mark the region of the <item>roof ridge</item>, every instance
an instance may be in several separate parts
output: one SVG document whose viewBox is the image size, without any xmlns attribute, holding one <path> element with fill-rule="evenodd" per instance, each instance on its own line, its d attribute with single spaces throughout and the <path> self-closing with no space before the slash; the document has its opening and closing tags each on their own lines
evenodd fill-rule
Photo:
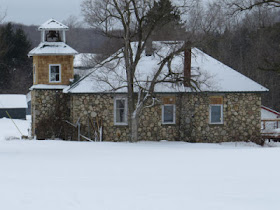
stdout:
<svg viewBox="0 0 280 210">
<path fill-rule="evenodd" d="M 56 29 L 61 29 L 68 30 L 69 28 L 69 27 L 58 21 L 52 18 L 48 20 L 38 27 L 38 30 L 49 29 L 53 29 L 51 28 Z M 49 23 L 50 24 L 54 22 L 57 26 L 58 27 L 48 27 Z"/>
</svg>

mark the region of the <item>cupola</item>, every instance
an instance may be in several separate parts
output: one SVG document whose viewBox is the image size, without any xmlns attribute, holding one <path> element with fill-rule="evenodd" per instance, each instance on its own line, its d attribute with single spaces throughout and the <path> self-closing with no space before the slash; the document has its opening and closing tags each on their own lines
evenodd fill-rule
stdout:
<svg viewBox="0 0 280 210">
<path fill-rule="evenodd" d="M 39 31 L 41 31 L 41 42 L 62 42 L 66 43 L 66 33 L 64 33 L 70 29 L 65 25 L 53 19 L 51 19 L 47 21 L 38 28 Z"/>
</svg>

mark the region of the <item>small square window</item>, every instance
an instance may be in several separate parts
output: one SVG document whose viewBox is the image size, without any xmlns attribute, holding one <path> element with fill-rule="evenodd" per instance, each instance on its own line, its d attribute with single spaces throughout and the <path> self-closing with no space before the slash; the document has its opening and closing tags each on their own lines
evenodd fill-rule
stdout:
<svg viewBox="0 0 280 210">
<path fill-rule="evenodd" d="M 59 64 L 50 64 L 49 67 L 49 82 L 61 82 L 61 65 Z"/>
<path fill-rule="evenodd" d="M 114 103 L 114 121 L 115 125 L 127 125 L 127 99 L 125 98 L 115 98 Z"/>
<path fill-rule="evenodd" d="M 166 104 L 162 106 L 162 123 L 165 124 L 175 124 L 175 105 L 173 104 Z"/>
<path fill-rule="evenodd" d="M 216 105 L 210 105 L 210 123 L 213 124 L 222 124 L 223 122 L 223 105 L 219 105 L 215 104 Z"/>
</svg>

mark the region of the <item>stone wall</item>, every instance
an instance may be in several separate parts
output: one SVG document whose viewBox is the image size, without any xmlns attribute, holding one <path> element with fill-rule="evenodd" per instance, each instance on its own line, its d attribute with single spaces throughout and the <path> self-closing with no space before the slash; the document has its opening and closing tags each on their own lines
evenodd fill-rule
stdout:
<svg viewBox="0 0 280 210">
<path fill-rule="evenodd" d="M 176 124 L 162 125 L 162 106 L 163 98 L 171 95 L 158 95 L 159 101 L 153 107 L 145 108 L 140 118 L 139 135 L 139 139 L 144 140 L 178 140 L 194 142 L 211 142 L 234 141 L 257 141 L 260 137 L 260 120 L 261 99 L 260 94 L 254 93 L 234 93 L 216 94 L 223 98 L 223 124 L 215 125 L 209 123 L 209 113 L 210 97 L 215 94 L 211 94 L 201 93 L 197 94 L 193 93 L 175 94 L 176 114 Z M 82 134 L 91 138 L 93 133 L 92 128 L 92 122 L 97 119 L 102 121 L 103 133 L 103 141 L 125 141 L 129 140 L 128 126 L 118 126 L 114 125 L 114 95 L 108 94 L 73 94 L 70 101 L 71 117 L 71 121 L 75 123 L 79 118 L 82 125 Z"/>
<path fill-rule="evenodd" d="M 74 78 L 73 63 L 74 56 L 70 55 L 59 56 L 57 55 L 55 56 L 33 56 L 33 65 L 35 65 L 36 77 L 34 84 L 34 85 L 41 84 L 62 85 L 67 85 L 71 84 L 69 80 Z M 60 64 L 61 66 L 61 82 L 57 83 L 50 83 L 49 80 L 49 65 L 51 64 Z"/>
<path fill-rule="evenodd" d="M 69 95 L 62 93 L 62 90 L 40 90 L 36 89 L 31 91 L 31 104 L 32 126 L 32 136 L 36 135 L 38 139 L 61 138 L 65 135 L 64 131 L 65 121 L 63 120 L 69 120 L 70 111 L 69 106 L 70 99 Z"/>
<path fill-rule="evenodd" d="M 260 139 L 261 119 L 261 98 L 260 94 L 252 93 L 229 93 L 225 94 L 218 94 L 223 97 L 223 124 L 209 124 L 209 105 L 210 107 L 209 98 L 214 94 L 191 94 L 184 96 L 182 102 L 183 106 L 182 111 L 181 126 L 182 124 L 181 135 L 182 139 L 193 142 L 214 142 L 237 141 L 257 141 Z"/>
</svg>

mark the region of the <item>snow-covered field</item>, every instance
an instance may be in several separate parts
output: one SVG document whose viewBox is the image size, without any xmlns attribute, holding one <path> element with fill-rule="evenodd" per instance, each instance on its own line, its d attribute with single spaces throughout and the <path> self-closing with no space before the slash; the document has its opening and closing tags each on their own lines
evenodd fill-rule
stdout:
<svg viewBox="0 0 280 210">
<path fill-rule="evenodd" d="M 280 169 L 279 165 L 280 155 L 280 147 L 260 147 L 253 144 L 238 143 L 216 144 L 193 144 L 181 142 L 165 142 L 113 143 L 72 142 L 54 141 L 16 140 L 6 140 L 7 136 L 19 136 L 16 129 L 10 125 L 8 119 L 0 119 L 0 209 L 13 210 L 78 210 L 141 210 L 198 210 L 247 210 L 280 209 Z M 23 131 L 28 129 L 29 121 L 15 121 Z"/>
</svg>

